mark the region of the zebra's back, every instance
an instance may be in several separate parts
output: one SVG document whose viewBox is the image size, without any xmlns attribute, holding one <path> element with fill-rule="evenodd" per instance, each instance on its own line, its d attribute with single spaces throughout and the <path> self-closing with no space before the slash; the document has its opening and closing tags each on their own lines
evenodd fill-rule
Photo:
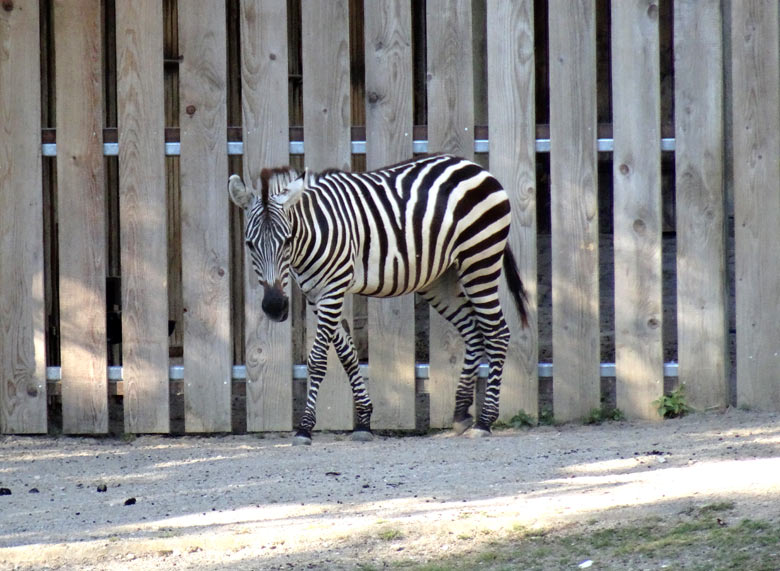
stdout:
<svg viewBox="0 0 780 571">
<path fill-rule="evenodd" d="M 305 292 L 307 280 L 312 289 L 321 281 L 309 269 L 324 266 L 316 263 L 326 258 L 332 261 L 329 279 L 333 279 L 339 271 L 353 264 L 353 275 L 348 292 L 380 297 L 399 295 L 424 289 L 451 267 L 462 269 L 464 265 L 478 264 L 482 253 L 504 248 L 510 220 L 510 208 L 508 198 L 500 183 L 484 168 L 468 160 L 448 155 L 436 155 L 417 159 L 365 173 L 327 171 L 317 176 L 296 214 L 297 223 L 310 226 L 304 234 L 311 236 L 307 259 L 297 260 L 299 281 Z"/>
</svg>

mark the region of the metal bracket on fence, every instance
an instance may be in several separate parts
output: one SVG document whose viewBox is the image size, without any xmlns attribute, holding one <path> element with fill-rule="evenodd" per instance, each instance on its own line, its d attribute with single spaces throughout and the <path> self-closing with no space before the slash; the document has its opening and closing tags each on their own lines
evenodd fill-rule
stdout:
<svg viewBox="0 0 780 571">
<path fill-rule="evenodd" d="M 614 139 L 608 138 L 597 139 L 597 152 L 614 152 Z M 243 155 L 243 141 L 231 141 L 227 143 L 227 155 Z M 165 142 L 165 155 L 170 156 L 179 156 L 181 152 L 181 144 L 177 142 Z M 537 139 L 535 143 L 535 149 L 537 153 L 549 153 L 551 149 L 551 139 Z M 289 141 L 289 154 L 294 155 L 301 155 L 305 154 L 303 141 Z M 476 139 L 474 143 L 474 153 L 489 153 L 489 139 Z M 413 140 L 413 154 L 424 154 L 428 152 L 428 140 Z M 351 154 L 362 155 L 366 154 L 366 141 L 351 141 Z M 119 143 L 103 143 L 104 156 L 119 156 Z M 660 143 L 660 150 L 664 152 L 673 152 L 675 148 L 675 138 L 661 138 Z M 42 148 L 42 155 L 46 157 L 55 157 L 57 153 L 56 143 L 43 143 Z"/>
<path fill-rule="evenodd" d="M 46 379 L 50 382 L 62 381 L 62 372 L 60 366 L 48 366 L 46 370 Z M 430 364 L 415 364 L 415 376 L 417 380 L 424 380 L 430 378 Z M 107 380 L 115 382 L 123 380 L 123 371 L 121 366 L 109 366 L 107 372 Z M 537 370 L 539 378 L 553 378 L 553 363 L 539 363 Z M 600 363 L 600 377 L 616 377 L 616 363 Z M 245 365 L 233 365 L 232 370 L 232 380 L 247 381 L 247 371 Z M 169 370 L 169 380 L 183 380 L 185 376 L 184 367 L 180 365 L 170 365 Z M 297 380 L 307 380 L 307 365 L 294 365 L 292 379 Z M 664 363 L 664 377 L 678 377 L 678 363 L 674 362 Z M 478 376 L 484 379 L 488 377 L 488 364 L 482 364 L 479 369 Z M 368 365 L 360 365 L 362 376 L 368 376 L 369 370 Z"/>
</svg>

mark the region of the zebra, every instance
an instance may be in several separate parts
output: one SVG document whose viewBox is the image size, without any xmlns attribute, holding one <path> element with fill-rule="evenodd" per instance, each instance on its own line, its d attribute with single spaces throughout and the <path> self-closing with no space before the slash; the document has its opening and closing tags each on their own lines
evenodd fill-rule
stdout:
<svg viewBox="0 0 780 571">
<path fill-rule="evenodd" d="M 417 292 L 460 333 L 465 342 L 464 362 L 456 393 L 453 427 L 458 435 L 470 428 L 473 436 L 487 436 L 498 415 L 500 383 L 510 335 L 497 294 L 502 266 L 524 327 L 528 327 L 526 294 L 507 240 L 510 226 L 510 204 L 504 188 L 487 170 L 472 161 L 444 153 L 415 159 L 361 174 L 332 169 L 317 173 L 285 167 L 261 170 L 259 196 L 247 189 L 238 175 L 229 176 L 228 195 L 245 213 L 245 242 L 256 275 L 263 289 L 262 309 L 272 321 L 284 321 L 289 314 L 288 283 L 291 274 L 317 315 L 316 333 L 307 361 L 309 379 L 306 405 L 292 443 L 311 444 L 319 386 L 326 372 L 328 350 L 332 343 L 348 376 L 353 394 L 356 417 L 352 440 L 372 440 L 370 421 L 373 407 L 358 367 L 358 359 L 347 322 L 341 319 L 345 294 L 387 297 Z M 489 374 L 481 413 L 476 424 L 469 412 L 482 356 L 489 358 Z"/>
</svg>

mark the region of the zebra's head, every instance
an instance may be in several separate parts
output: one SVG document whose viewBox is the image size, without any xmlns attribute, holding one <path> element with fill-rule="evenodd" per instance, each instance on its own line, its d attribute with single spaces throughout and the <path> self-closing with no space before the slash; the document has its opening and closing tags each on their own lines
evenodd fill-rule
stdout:
<svg viewBox="0 0 780 571">
<path fill-rule="evenodd" d="M 262 308 L 269 318 L 278 322 L 284 321 L 288 316 L 289 302 L 286 292 L 289 281 L 292 231 L 288 210 L 299 199 L 304 188 L 307 177 L 290 168 L 279 169 L 264 169 L 261 173 L 261 192 L 259 196 L 247 189 L 239 176 L 234 174 L 229 179 L 228 188 L 231 200 L 245 211 L 245 242 L 257 277 L 264 290 Z"/>
</svg>

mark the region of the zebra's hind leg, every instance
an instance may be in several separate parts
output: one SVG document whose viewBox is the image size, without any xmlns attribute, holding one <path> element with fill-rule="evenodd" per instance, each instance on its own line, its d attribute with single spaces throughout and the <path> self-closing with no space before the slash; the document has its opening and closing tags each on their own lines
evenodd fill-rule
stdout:
<svg viewBox="0 0 780 571">
<path fill-rule="evenodd" d="M 505 359 L 510 337 L 510 332 L 503 315 L 498 294 L 498 289 L 503 252 L 503 246 L 494 255 L 481 257 L 472 264 L 462 263 L 460 271 L 460 283 L 472 305 L 477 325 L 483 336 L 485 353 L 489 363 L 489 372 L 481 414 L 470 435 L 477 437 L 490 434 L 490 428 L 499 416 L 499 397 Z"/>
<path fill-rule="evenodd" d="M 360 373 L 357 354 L 347 320 L 342 320 L 341 325 L 336 331 L 334 339 L 334 346 L 340 361 L 348 377 L 353 394 L 356 416 L 356 423 L 352 435 L 352 441 L 372 441 L 373 437 L 370 426 L 370 421 L 373 408 L 365 383 Z"/>
<path fill-rule="evenodd" d="M 472 306 L 458 285 L 453 271 L 446 273 L 438 280 L 420 293 L 433 308 L 456 328 L 465 342 L 464 362 L 456 391 L 455 408 L 453 418 L 453 431 L 457 434 L 461 434 L 470 428 L 474 422 L 469 410 L 473 402 L 478 369 L 483 355 L 483 336 L 476 323 Z"/>
</svg>

